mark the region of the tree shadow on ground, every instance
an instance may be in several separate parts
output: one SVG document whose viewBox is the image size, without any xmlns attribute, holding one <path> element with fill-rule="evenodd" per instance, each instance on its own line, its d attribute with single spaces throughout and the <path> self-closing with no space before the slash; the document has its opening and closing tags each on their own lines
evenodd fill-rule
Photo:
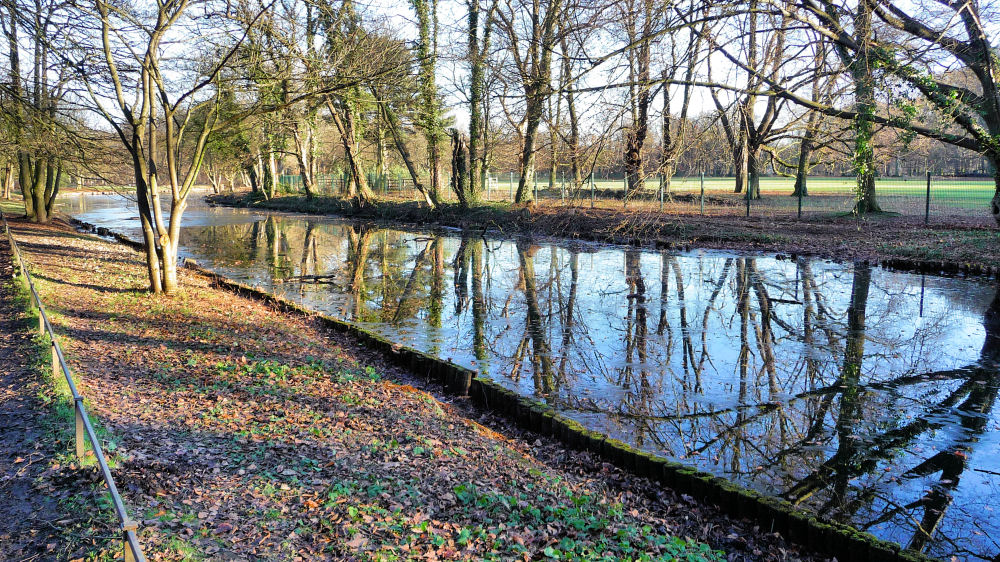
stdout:
<svg viewBox="0 0 1000 562">
<path fill-rule="evenodd" d="M 148 289 L 144 288 L 120 288 L 108 286 L 85 283 L 77 283 L 58 279 L 35 272 L 31 274 L 34 279 L 39 279 L 51 283 L 56 286 L 61 285 L 68 285 L 80 288 L 87 289 L 102 293 L 131 294 L 144 294 L 148 293 Z"/>
</svg>

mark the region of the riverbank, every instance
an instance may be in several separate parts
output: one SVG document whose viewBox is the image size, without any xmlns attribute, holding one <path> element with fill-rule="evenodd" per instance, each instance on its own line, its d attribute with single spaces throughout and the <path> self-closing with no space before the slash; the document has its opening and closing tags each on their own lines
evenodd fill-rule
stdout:
<svg viewBox="0 0 1000 562">
<path fill-rule="evenodd" d="M 585 453 L 567 450 L 546 437 L 511 429 L 503 419 L 481 413 L 460 399 L 445 398 L 435 388 L 419 389 L 420 379 L 391 365 L 347 335 L 334 333 L 317 319 L 281 313 L 269 306 L 214 287 L 207 277 L 182 270 L 180 293 L 166 299 L 146 295 L 144 267 L 136 254 L 122 246 L 75 233 L 64 225 L 14 225 L 74 368 L 84 382 L 94 411 L 109 432 L 118 462 L 116 477 L 136 518 L 142 521 L 140 537 L 151 559 L 261 557 L 269 559 L 467 557 L 538 558 L 572 553 L 589 558 L 675 555 L 705 551 L 686 536 L 726 551 L 732 559 L 761 560 L 810 559 L 795 545 L 645 479 L 623 472 Z"/>
<path fill-rule="evenodd" d="M 555 206 L 513 207 L 504 203 L 489 203 L 473 209 L 462 209 L 458 204 L 446 204 L 433 211 L 415 202 L 386 200 L 358 209 L 350 201 L 332 197 L 281 196 L 267 201 L 252 200 L 247 192 L 207 196 L 209 204 L 292 212 L 341 215 L 364 220 L 386 220 L 423 226 L 436 225 L 513 233 L 523 233 L 651 247 L 746 250 L 817 256 L 842 261 L 868 261 L 898 268 L 937 272 L 1000 275 L 1000 231 L 979 220 L 957 221 L 927 226 L 919 218 L 888 215 L 871 216 L 861 220 L 851 216 L 831 215 L 800 220 L 788 218 L 672 215 L 649 211 Z"/>
</svg>

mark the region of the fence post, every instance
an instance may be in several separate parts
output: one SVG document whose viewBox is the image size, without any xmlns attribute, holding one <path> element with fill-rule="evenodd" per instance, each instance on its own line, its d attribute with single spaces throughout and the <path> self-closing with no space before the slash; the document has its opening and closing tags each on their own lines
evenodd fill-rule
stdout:
<svg viewBox="0 0 1000 562">
<path fill-rule="evenodd" d="M 746 217 L 749 218 L 751 213 L 751 188 L 748 180 L 744 187 L 746 203 Z"/>
<path fill-rule="evenodd" d="M 509 198 L 512 203 L 514 198 L 513 191 L 513 172 L 509 172 L 509 183 L 508 181 L 509 188 Z"/>
<path fill-rule="evenodd" d="M 42 309 L 40 301 L 36 300 L 35 304 L 38 312 L 38 322 L 39 334 L 44 335 L 46 331 L 45 328 L 45 323 L 44 318 L 42 314 Z"/>
<path fill-rule="evenodd" d="M 659 193 L 659 210 L 662 214 L 664 205 L 664 176 L 662 175 L 660 176 Z"/>
<path fill-rule="evenodd" d="M 75 422 L 75 453 L 77 458 L 81 460 L 84 458 L 85 450 L 84 426 L 81 407 L 83 399 L 82 397 L 76 397 L 74 400 Z"/>
<path fill-rule="evenodd" d="M 700 172 L 700 214 L 704 216 L 704 193 L 705 189 L 704 184 L 704 172 Z"/>
<path fill-rule="evenodd" d="M 137 559 L 136 555 L 131 546 L 129 539 L 129 533 L 137 531 L 138 527 L 137 522 L 129 520 L 121 523 L 124 552 L 124 562 L 135 562 Z"/>
<path fill-rule="evenodd" d="M 596 191 L 595 184 L 593 177 L 593 174 L 591 174 L 589 180 L 590 178 L 591 196 L 591 208 L 593 209 L 595 206 Z"/>
<path fill-rule="evenodd" d="M 51 349 L 51 364 L 53 377 L 58 377 L 60 374 L 60 365 L 57 354 L 54 340 L 52 340 L 50 345 Z"/>
<path fill-rule="evenodd" d="M 928 170 L 926 173 L 926 187 L 925 210 L 925 225 L 929 223 L 930 200 L 931 192 L 931 172 Z"/>
</svg>

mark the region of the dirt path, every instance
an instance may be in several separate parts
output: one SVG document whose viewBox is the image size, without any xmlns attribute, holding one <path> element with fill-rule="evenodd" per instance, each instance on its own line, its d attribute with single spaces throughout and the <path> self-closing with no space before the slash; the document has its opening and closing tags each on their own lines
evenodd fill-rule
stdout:
<svg viewBox="0 0 1000 562">
<path fill-rule="evenodd" d="M 635 477 L 582 453 L 566 450 L 548 438 L 509 429 L 503 419 L 484 414 L 462 402 L 451 402 L 409 373 L 393 368 L 349 337 L 330 332 L 314 319 L 280 313 L 264 304 L 215 288 L 202 276 L 182 270 L 180 293 L 162 299 L 145 294 L 144 264 L 127 248 L 71 232 L 66 226 L 17 225 L 17 235 L 36 272 L 36 280 L 91 409 L 106 429 L 105 447 L 114 452 L 115 474 L 133 517 L 141 521 L 140 538 L 150 560 L 211 559 L 321 560 L 326 559 L 524 559 L 573 554 L 590 560 L 650 554 L 655 559 L 692 554 L 710 560 L 726 559 L 707 548 L 724 549 L 729 560 L 815 560 L 795 545 L 645 479 Z"/>
<path fill-rule="evenodd" d="M 23 308 L 14 300 L 11 256 L 6 237 L 0 239 L 0 560 L 30 560 L 50 556 L 62 541 L 57 524 L 62 515 L 53 496 L 39 490 L 38 481 L 47 470 L 55 452 L 50 433 L 38 422 L 48 415 L 39 398 L 41 384 L 37 371 L 32 368 L 37 352 L 31 340 L 32 336 L 23 316 Z"/>
</svg>

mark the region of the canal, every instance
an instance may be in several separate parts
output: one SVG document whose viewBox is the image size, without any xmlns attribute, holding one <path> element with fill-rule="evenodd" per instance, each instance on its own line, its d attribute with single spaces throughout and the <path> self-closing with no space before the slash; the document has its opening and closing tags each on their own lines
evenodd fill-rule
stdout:
<svg viewBox="0 0 1000 562">
<path fill-rule="evenodd" d="M 518 392 L 543 400 L 585 425 L 645 450 L 703 469 L 908 547 L 941 557 L 992 559 L 1000 553 L 1000 413 L 995 409 L 1000 389 L 1000 297 L 995 281 L 902 273 L 864 264 L 837 263 L 822 259 L 712 251 L 659 251 L 548 239 L 530 239 L 446 230 L 418 230 L 321 217 L 210 207 L 195 199 L 186 214 L 181 253 L 222 274 L 473 369 Z M 64 197 L 61 210 L 87 222 L 138 237 L 137 211 L 120 197 L 89 195 Z"/>
</svg>

